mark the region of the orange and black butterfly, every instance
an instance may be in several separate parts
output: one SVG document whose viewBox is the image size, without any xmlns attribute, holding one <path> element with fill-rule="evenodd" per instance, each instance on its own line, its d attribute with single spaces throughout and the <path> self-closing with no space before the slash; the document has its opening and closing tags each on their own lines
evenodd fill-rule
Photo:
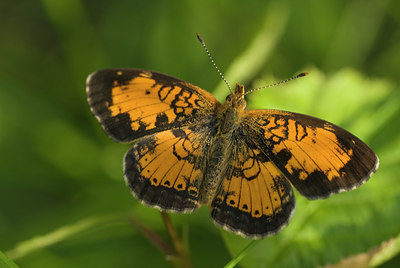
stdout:
<svg viewBox="0 0 400 268">
<path fill-rule="evenodd" d="M 190 213 L 203 205 L 209 205 L 212 221 L 228 230 L 249 238 L 256 239 L 278 232 L 287 224 L 295 208 L 295 200 L 291 184 L 307 199 L 326 198 L 333 194 L 354 189 L 365 183 L 376 170 L 379 164 L 378 157 L 368 146 L 355 136 L 334 124 L 308 115 L 276 110 L 245 110 L 246 104 L 244 87 L 238 84 L 223 104 L 219 103 L 212 94 L 192 84 L 164 74 L 140 69 L 109 69 L 92 73 L 87 80 L 87 98 L 92 111 L 108 135 L 117 142 L 136 142 L 125 155 L 123 168 L 126 182 L 135 197 L 146 205 L 170 212 Z"/>
</svg>

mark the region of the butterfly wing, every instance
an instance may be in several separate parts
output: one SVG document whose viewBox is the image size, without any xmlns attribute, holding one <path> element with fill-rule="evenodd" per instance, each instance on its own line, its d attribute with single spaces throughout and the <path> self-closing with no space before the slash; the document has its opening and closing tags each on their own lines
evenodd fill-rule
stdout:
<svg viewBox="0 0 400 268">
<path fill-rule="evenodd" d="M 150 71 L 135 69 L 108 69 L 92 73 L 87 80 L 87 97 L 90 108 L 108 135 L 118 142 L 128 142 L 153 133 L 169 129 L 195 124 L 201 121 L 209 120 L 210 115 L 215 114 L 215 110 L 220 103 L 209 93 L 191 84 L 173 77 Z"/>
<path fill-rule="evenodd" d="M 195 126 L 165 131 L 144 137 L 135 143 L 127 153 L 124 160 L 124 168 L 125 180 L 134 195 L 145 204 L 149 206 L 156 207 L 164 211 L 185 212 L 189 212 L 199 207 L 200 186 L 205 168 L 206 155 L 208 150 L 207 144 L 210 137 L 206 126 Z"/>
<path fill-rule="evenodd" d="M 233 232 L 238 233 L 245 237 L 252 238 L 261 238 L 267 235 L 274 234 L 283 228 L 288 222 L 295 208 L 295 201 L 292 189 L 288 181 L 279 169 L 275 166 L 273 162 L 269 159 L 250 141 L 251 137 L 239 134 L 234 137 L 234 145 L 232 148 L 232 159 L 228 162 L 226 174 L 222 181 L 221 187 L 211 206 L 211 216 L 214 222 Z"/>
<path fill-rule="evenodd" d="M 320 119 L 305 115 L 275 110 L 251 110 L 246 112 L 242 122 L 247 130 L 247 134 L 253 137 L 258 149 L 262 151 L 286 177 L 301 194 L 310 199 L 323 198 L 342 191 L 348 191 L 358 187 L 367 181 L 370 176 L 375 172 L 379 164 L 378 156 L 365 143 L 347 131 L 331 123 Z"/>
</svg>

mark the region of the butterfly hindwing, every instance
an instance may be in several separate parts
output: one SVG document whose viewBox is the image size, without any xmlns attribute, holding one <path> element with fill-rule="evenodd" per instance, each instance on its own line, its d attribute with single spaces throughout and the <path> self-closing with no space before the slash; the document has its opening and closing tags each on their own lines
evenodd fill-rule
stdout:
<svg viewBox="0 0 400 268">
<path fill-rule="evenodd" d="M 87 96 L 90 108 L 101 124 L 108 135 L 118 142 L 128 142 L 153 133 L 169 129 L 195 124 L 199 121 L 207 120 L 207 116 L 214 113 L 216 108 L 219 104 L 211 94 L 191 84 L 173 77 L 155 72 L 136 69 L 109 69 L 92 73 L 87 80 Z"/>
<path fill-rule="evenodd" d="M 235 143 L 231 154 L 232 158 L 228 163 L 227 169 L 223 178 L 221 187 L 213 201 L 211 211 L 211 216 L 215 223 L 224 227 L 229 230 L 251 238 L 260 238 L 270 234 L 274 234 L 283 228 L 288 222 L 295 207 L 295 201 L 291 186 L 279 169 L 261 151 L 250 144 L 243 139 L 235 139 Z"/>
<path fill-rule="evenodd" d="M 124 171 L 126 183 L 136 197 L 147 205 L 159 208 L 164 211 L 187 212 L 192 211 L 199 207 L 200 187 L 205 169 L 205 154 L 207 150 L 202 144 L 207 140 L 207 136 L 200 132 L 187 127 L 179 129 L 169 130 L 154 134 L 143 138 L 134 144 L 125 156 L 124 165 Z"/>
<path fill-rule="evenodd" d="M 379 161 L 375 153 L 362 141 L 347 131 L 329 122 L 306 115 L 274 110 L 249 110 L 243 118 L 243 123 L 251 134 L 258 147 L 282 172 L 299 192 L 309 199 L 324 198 L 341 191 L 349 191 L 365 183 L 378 167 Z"/>
</svg>

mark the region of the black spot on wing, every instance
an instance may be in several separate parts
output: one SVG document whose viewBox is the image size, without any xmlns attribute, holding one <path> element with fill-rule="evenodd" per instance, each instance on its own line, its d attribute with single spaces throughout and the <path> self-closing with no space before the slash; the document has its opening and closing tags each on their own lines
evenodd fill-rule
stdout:
<svg viewBox="0 0 400 268">
<path fill-rule="evenodd" d="M 180 129 L 173 129 L 172 132 L 173 135 L 178 138 L 179 137 L 183 137 L 187 136 L 186 132 L 184 130 Z"/>
<path fill-rule="evenodd" d="M 169 121 L 168 120 L 168 116 L 164 113 L 158 113 L 156 117 L 156 119 L 155 126 L 158 127 L 163 127 L 167 125 Z"/>
<path fill-rule="evenodd" d="M 131 120 L 129 114 L 125 113 L 121 113 L 113 117 L 106 117 L 100 121 L 104 129 L 108 135 L 112 138 L 117 141 L 130 141 L 135 134 L 131 127 Z M 142 123 L 140 126 L 143 130 L 147 126 Z M 140 132 L 140 127 L 139 130 Z"/>
<path fill-rule="evenodd" d="M 285 166 L 288 162 L 292 156 L 292 155 L 288 150 L 284 149 L 280 151 L 279 151 L 277 155 L 276 153 L 276 158 L 279 160 L 279 164 L 283 166 Z"/>
</svg>

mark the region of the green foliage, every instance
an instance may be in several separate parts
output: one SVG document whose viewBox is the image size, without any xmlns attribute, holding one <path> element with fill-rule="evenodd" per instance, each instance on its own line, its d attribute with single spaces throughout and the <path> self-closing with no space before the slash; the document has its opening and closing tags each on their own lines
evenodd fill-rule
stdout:
<svg viewBox="0 0 400 268">
<path fill-rule="evenodd" d="M 0 267 L 5 268 L 18 268 L 18 266 L 11 260 L 2 252 L 0 250 Z"/>
<path fill-rule="evenodd" d="M 377 173 L 360 189 L 323 200 L 309 201 L 296 194 L 297 209 L 289 225 L 276 236 L 253 242 L 218 229 L 210 222 L 207 207 L 189 215 L 171 215 L 172 220 L 187 247 L 194 267 L 219 267 L 238 264 L 244 267 L 308 267 L 332 264 L 379 249 L 370 262 L 371 266 L 394 267 L 399 260 L 400 206 L 400 108 L 399 73 L 400 69 L 399 2 L 394 0 L 264 1 L 90 1 L 86 0 L 38 1 L 25 0 L 0 4 L 0 126 L 0 267 L 97 267 L 168 267 L 165 254 L 132 222 L 138 222 L 167 243 L 172 244 L 158 211 L 143 206 L 132 197 L 125 185 L 122 174 L 122 157 L 130 145 L 116 144 L 108 139 L 88 109 L 84 87 L 87 74 L 103 68 L 126 67 L 150 69 L 176 76 L 206 89 L 212 89 L 221 102 L 228 91 L 209 61 L 194 34 L 198 31 L 205 40 L 216 62 L 231 84 L 238 82 L 245 83 L 247 89 L 265 85 L 291 76 L 301 71 L 308 71 L 310 75 L 284 85 L 251 93 L 248 105 L 251 109 L 270 108 L 305 113 L 325 119 L 346 128 L 366 142 L 377 152 L 381 164 Z M 383 241 L 389 241 L 387 246 L 380 246 Z"/>
</svg>

